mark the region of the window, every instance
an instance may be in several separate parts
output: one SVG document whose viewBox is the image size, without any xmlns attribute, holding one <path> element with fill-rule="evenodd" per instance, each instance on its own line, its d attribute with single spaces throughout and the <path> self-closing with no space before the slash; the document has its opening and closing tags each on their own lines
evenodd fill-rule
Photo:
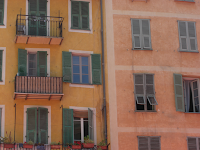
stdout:
<svg viewBox="0 0 200 150">
<path fill-rule="evenodd" d="M 0 136 L 3 137 L 4 137 L 5 121 L 5 105 L 0 105 Z"/>
<path fill-rule="evenodd" d="M 132 29 L 132 41 L 133 49 L 139 49 L 144 50 L 146 49 L 151 50 L 151 41 L 150 24 L 150 20 L 148 19 L 131 19 Z"/>
<path fill-rule="evenodd" d="M 136 104 L 136 110 L 143 111 L 150 111 L 154 110 L 155 112 L 155 105 L 157 105 L 158 104 L 155 98 L 154 81 L 154 75 L 152 74 L 134 74 L 134 92 Z"/>
<path fill-rule="evenodd" d="M 139 135 L 138 140 L 138 150 L 161 150 L 160 141 L 160 137 L 156 137 L 152 136 L 148 137 L 149 136 L 142 136 L 140 137 Z"/>
<path fill-rule="evenodd" d="M 6 57 L 6 47 L 0 47 L 0 85 L 5 85 L 5 67 L 6 59 L 5 61 Z"/>
<path fill-rule="evenodd" d="M 198 51 L 197 44 L 196 33 L 196 29 L 195 22 L 182 21 L 178 21 L 179 33 L 179 39 L 180 47 L 180 51 L 196 52 Z"/>
<path fill-rule="evenodd" d="M 82 51 L 82 53 L 78 53 L 74 52 L 73 53 L 69 52 L 64 52 L 64 50 L 62 54 L 63 68 L 63 82 L 77 83 L 82 84 L 101 84 L 101 55 L 99 54 L 87 54 Z"/>
<path fill-rule="evenodd" d="M 3 25 L 4 23 L 4 0 L 0 0 L 0 25 Z"/>
<path fill-rule="evenodd" d="M 200 138 L 196 137 L 189 137 L 187 138 L 188 150 L 199 150 L 200 148 Z"/>
<path fill-rule="evenodd" d="M 199 99 L 199 79 L 197 78 L 182 78 L 182 75 L 180 74 L 174 74 L 174 87 L 175 93 L 176 109 L 177 111 L 188 112 L 200 112 Z"/>
</svg>

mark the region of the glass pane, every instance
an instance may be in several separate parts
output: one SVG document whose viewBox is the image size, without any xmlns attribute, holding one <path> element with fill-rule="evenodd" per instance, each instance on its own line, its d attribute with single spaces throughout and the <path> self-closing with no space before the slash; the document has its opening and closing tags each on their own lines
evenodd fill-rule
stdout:
<svg viewBox="0 0 200 150">
<path fill-rule="evenodd" d="M 195 89 L 194 92 L 194 97 L 197 97 L 198 95 L 198 89 Z"/>
<path fill-rule="evenodd" d="M 73 75 L 73 83 L 80 83 L 80 75 L 74 74 Z"/>
<path fill-rule="evenodd" d="M 74 140 L 81 140 L 81 122 L 79 121 L 74 121 Z"/>
<path fill-rule="evenodd" d="M 76 117 L 74 117 L 74 120 L 80 120 L 80 118 Z"/>
<path fill-rule="evenodd" d="M 84 137 L 88 135 L 89 135 L 88 126 L 88 121 L 84 121 Z"/>
<path fill-rule="evenodd" d="M 197 87 L 197 81 L 195 82 L 193 82 L 193 89 L 196 89 Z"/>
<path fill-rule="evenodd" d="M 73 65 L 73 73 L 80 73 L 80 70 L 78 65 Z"/>
<path fill-rule="evenodd" d="M 82 74 L 88 74 L 88 66 L 82 66 Z"/>
<path fill-rule="evenodd" d="M 83 120 L 88 120 L 88 118 L 84 118 Z"/>
<path fill-rule="evenodd" d="M 89 76 L 87 75 L 82 75 L 82 83 L 89 83 Z"/>
<path fill-rule="evenodd" d="M 88 57 L 82 57 L 82 65 L 88 65 Z"/>
<path fill-rule="evenodd" d="M 73 56 L 73 64 L 79 64 L 79 56 Z"/>
</svg>

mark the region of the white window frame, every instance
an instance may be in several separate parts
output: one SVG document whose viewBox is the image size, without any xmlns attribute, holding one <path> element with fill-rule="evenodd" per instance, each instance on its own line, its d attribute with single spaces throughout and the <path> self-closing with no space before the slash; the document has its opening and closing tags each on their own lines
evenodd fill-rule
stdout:
<svg viewBox="0 0 200 150">
<path fill-rule="evenodd" d="M 69 109 L 72 109 L 81 110 L 79 111 L 83 110 L 87 110 L 88 112 L 88 108 L 92 110 L 93 112 L 93 118 L 94 132 L 94 144 L 97 145 L 97 141 L 96 132 L 96 108 L 84 107 L 82 107 L 70 106 Z M 83 139 L 84 141 L 84 136 Z M 74 135 L 74 132 L 73 133 Z"/>
<path fill-rule="evenodd" d="M 4 137 L 5 125 L 5 105 L 0 105 L 0 107 L 2 110 L 1 123 L 1 137 Z"/>
<path fill-rule="evenodd" d="M 90 30 L 89 31 L 80 29 L 71 29 L 71 0 L 68 0 L 68 28 L 69 32 L 73 32 L 86 33 L 91 33 L 92 34 L 93 33 L 92 18 L 92 0 L 72 0 L 74 1 L 78 1 L 89 2 L 89 24 Z"/>
<path fill-rule="evenodd" d="M 84 143 L 84 118 L 80 118 L 81 128 L 81 142 Z M 74 122 L 78 121 L 80 120 L 74 120 Z M 88 123 L 89 125 L 89 121 L 87 119 Z M 74 135 L 74 130 L 73 132 Z M 74 129 L 74 127 L 72 128 Z"/>
<path fill-rule="evenodd" d="M 46 51 L 47 53 L 47 77 L 50 77 L 50 49 L 48 48 L 25 48 L 26 51 L 27 49 L 27 75 L 28 73 L 28 53 L 37 53 L 37 51 Z"/>
<path fill-rule="evenodd" d="M 0 25 L 0 28 L 6 28 L 7 26 L 7 1 L 9 0 L 4 0 L 4 14 L 3 25 Z"/>
<path fill-rule="evenodd" d="M 52 143 L 51 142 L 51 106 L 47 106 L 33 105 L 24 105 L 24 117 L 23 132 L 23 144 L 25 142 L 29 142 L 27 141 L 26 140 L 26 129 L 27 125 L 26 127 L 27 123 L 27 113 L 26 112 L 28 108 L 39 108 L 37 107 L 47 108 L 48 110 L 48 144 Z"/>
<path fill-rule="evenodd" d="M 6 47 L 0 47 L 0 50 L 3 50 L 2 60 L 3 58 L 2 63 L 2 81 L 0 81 L 0 85 L 5 85 L 5 76 L 6 66 L 5 68 L 6 64 Z"/>
</svg>

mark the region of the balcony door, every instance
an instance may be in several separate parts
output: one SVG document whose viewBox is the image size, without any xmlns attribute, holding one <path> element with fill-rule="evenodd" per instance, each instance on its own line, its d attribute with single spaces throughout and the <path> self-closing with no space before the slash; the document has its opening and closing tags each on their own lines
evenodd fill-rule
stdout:
<svg viewBox="0 0 200 150">
<path fill-rule="evenodd" d="M 47 34 L 47 16 L 46 18 L 47 14 L 47 0 L 29 0 L 29 6 L 28 11 L 29 9 L 29 15 L 32 15 L 28 17 L 28 34 L 31 35 L 42 36 L 46 36 Z"/>
</svg>

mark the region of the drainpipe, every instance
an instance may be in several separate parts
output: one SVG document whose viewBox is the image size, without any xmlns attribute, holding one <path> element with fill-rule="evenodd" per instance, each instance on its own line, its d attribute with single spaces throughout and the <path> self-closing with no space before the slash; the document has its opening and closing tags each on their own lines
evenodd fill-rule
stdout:
<svg viewBox="0 0 200 150">
<path fill-rule="evenodd" d="M 107 146 L 107 123 L 106 108 L 106 97 L 105 82 L 105 69 L 104 54 L 104 37 L 103 30 L 104 32 L 103 27 L 103 11 L 102 0 L 100 0 L 101 14 L 101 36 L 102 52 L 102 59 L 103 75 L 103 102 L 104 118 L 104 122 L 105 134 L 104 132 L 105 136 L 105 140 Z"/>
</svg>

